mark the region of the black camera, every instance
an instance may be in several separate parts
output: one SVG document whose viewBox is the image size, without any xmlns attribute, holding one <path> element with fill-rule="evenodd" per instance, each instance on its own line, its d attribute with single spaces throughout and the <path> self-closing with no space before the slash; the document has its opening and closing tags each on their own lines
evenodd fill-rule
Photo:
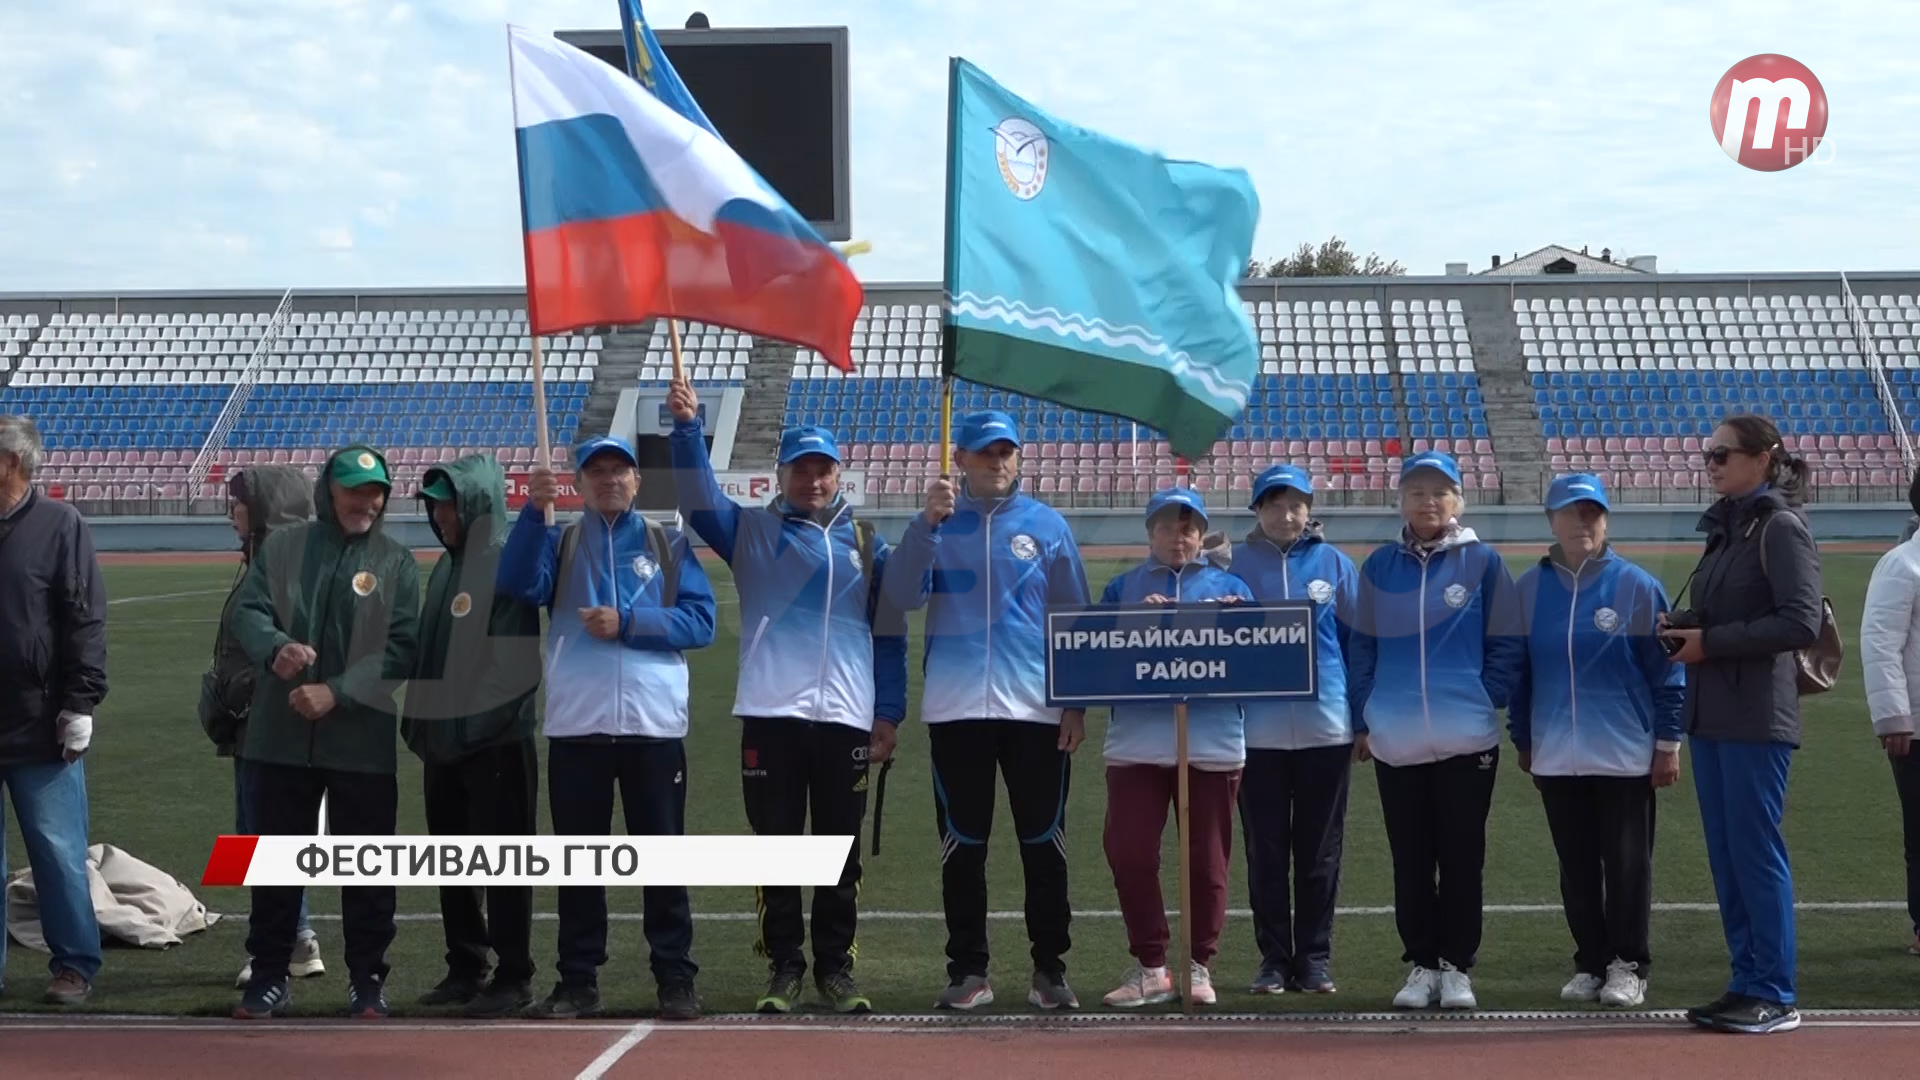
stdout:
<svg viewBox="0 0 1920 1080">
<path fill-rule="evenodd" d="M 1666 630 L 1701 629 L 1704 625 L 1699 613 L 1691 609 L 1679 609 L 1668 612 L 1666 620 Z M 1670 656 L 1676 654 L 1683 646 L 1682 640 L 1664 635 L 1660 637 L 1661 645 Z"/>
</svg>

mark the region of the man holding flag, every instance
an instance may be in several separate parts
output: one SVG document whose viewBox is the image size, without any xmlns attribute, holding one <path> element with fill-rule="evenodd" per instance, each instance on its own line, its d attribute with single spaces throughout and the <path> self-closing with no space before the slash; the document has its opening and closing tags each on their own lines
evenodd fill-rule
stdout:
<svg viewBox="0 0 1920 1080">
<path fill-rule="evenodd" d="M 1027 928 L 1034 968 L 1028 1003 L 1044 1009 L 1075 1008 L 1078 1003 L 1064 976 L 1071 915 L 1064 834 L 1071 755 L 1084 739 L 1084 710 L 1047 707 L 1045 617 L 1047 606 L 1088 604 L 1089 591 L 1076 542 L 1062 515 L 1019 490 L 1019 435 L 1014 418 L 998 411 L 966 417 L 956 440 L 964 488 L 958 493 L 944 477 L 931 483 L 924 512 L 909 523 L 886 579 L 890 601 L 905 611 L 928 607 L 922 721 L 928 725 L 941 842 L 949 981 L 936 1006 L 967 1010 L 993 1003 L 988 974 L 987 838 L 993 821 L 996 770 L 1005 777 L 1025 876 Z"/>
</svg>

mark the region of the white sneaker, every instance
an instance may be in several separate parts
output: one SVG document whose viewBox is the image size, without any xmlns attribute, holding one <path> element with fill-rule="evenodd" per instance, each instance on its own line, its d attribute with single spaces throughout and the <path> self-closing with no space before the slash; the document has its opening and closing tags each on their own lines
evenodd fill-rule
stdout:
<svg viewBox="0 0 1920 1080">
<path fill-rule="evenodd" d="M 1118 1008 L 1132 1008 L 1170 1002 L 1176 999 L 1175 989 L 1167 967 L 1145 968 L 1137 964 L 1130 969 L 1121 985 L 1104 996 L 1105 1005 Z"/>
<path fill-rule="evenodd" d="M 1417 965 L 1412 968 L 1403 988 L 1395 997 L 1393 1001 L 1394 1007 L 1411 1009 L 1428 1008 L 1433 1002 L 1438 984 L 1438 973 Z"/>
<path fill-rule="evenodd" d="M 242 989 L 247 988 L 251 982 L 252 964 L 252 959 L 250 956 L 247 963 L 241 970 L 236 980 L 236 987 Z"/>
<path fill-rule="evenodd" d="M 1568 1001 L 1591 1002 L 1599 1000 L 1603 981 L 1600 977 L 1585 973 L 1577 973 L 1563 988 L 1560 994 L 1561 999 Z"/>
<path fill-rule="evenodd" d="M 1604 988 L 1599 992 L 1599 1000 L 1603 1006 L 1622 1008 L 1637 1007 L 1644 1003 L 1647 980 L 1640 977 L 1634 965 L 1623 960 L 1616 959 L 1609 966 Z"/>
<path fill-rule="evenodd" d="M 1197 1004 L 1212 1005 L 1217 1002 L 1217 995 L 1211 984 L 1210 970 L 1197 962 L 1191 962 L 1190 971 L 1190 991 L 1193 1002 Z"/>
<path fill-rule="evenodd" d="M 1473 1009 L 1477 1007 L 1476 999 L 1473 993 L 1469 976 L 1455 968 L 1448 962 L 1442 961 L 1439 979 L 1440 995 L 1440 1004 L 1443 1009 Z"/>
<path fill-rule="evenodd" d="M 289 975 L 294 978 L 305 978 L 324 974 L 325 970 L 316 936 L 309 935 L 297 939 L 289 964 Z"/>
</svg>

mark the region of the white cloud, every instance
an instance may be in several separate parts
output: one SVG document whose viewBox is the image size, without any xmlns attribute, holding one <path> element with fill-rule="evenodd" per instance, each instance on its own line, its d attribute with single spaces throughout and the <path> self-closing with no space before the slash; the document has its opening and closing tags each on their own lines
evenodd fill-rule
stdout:
<svg viewBox="0 0 1920 1080">
<path fill-rule="evenodd" d="M 1553 242 L 1660 255 L 1662 269 L 1712 271 L 1909 267 L 1920 218 L 1906 187 L 1920 167 L 1920 142 L 1905 133 L 1920 64 L 1902 44 L 1920 24 L 1912 9 L 1830 3 L 1819 21 L 1784 3 L 1564 5 L 1251 4 L 996 0 L 682 0 L 647 5 L 657 26 L 676 27 L 697 7 L 717 25 L 849 25 L 851 42 L 854 233 L 875 248 L 853 264 L 865 280 L 937 280 L 942 243 L 947 56 L 964 54 L 1012 90 L 1065 119 L 1175 155 L 1249 169 L 1263 200 L 1257 254 L 1275 255 L 1334 234 L 1428 274 Z M 617 26 L 616 0 L 142 0 L 35 0 L 0 6 L 0 39 L 10 43 L 0 87 L 0 289 L 518 285 L 523 271 L 503 26 L 508 20 L 540 30 Z M 1782 44 L 1820 76 L 1832 101 L 1836 161 L 1779 174 L 1752 173 L 1725 159 L 1708 131 L 1706 95 L 1732 61 Z"/>
</svg>

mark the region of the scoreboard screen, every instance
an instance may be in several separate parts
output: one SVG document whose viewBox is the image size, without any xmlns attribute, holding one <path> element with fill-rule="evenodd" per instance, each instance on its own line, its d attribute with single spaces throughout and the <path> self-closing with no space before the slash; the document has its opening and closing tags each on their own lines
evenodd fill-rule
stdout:
<svg viewBox="0 0 1920 1080">
<path fill-rule="evenodd" d="M 847 78 L 848 37 L 846 27 L 666 30 L 653 29 L 671 64 L 724 140 L 829 241 L 846 241 L 851 235 Z M 620 30 L 558 31 L 555 37 L 625 72 L 626 50 Z"/>
</svg>

